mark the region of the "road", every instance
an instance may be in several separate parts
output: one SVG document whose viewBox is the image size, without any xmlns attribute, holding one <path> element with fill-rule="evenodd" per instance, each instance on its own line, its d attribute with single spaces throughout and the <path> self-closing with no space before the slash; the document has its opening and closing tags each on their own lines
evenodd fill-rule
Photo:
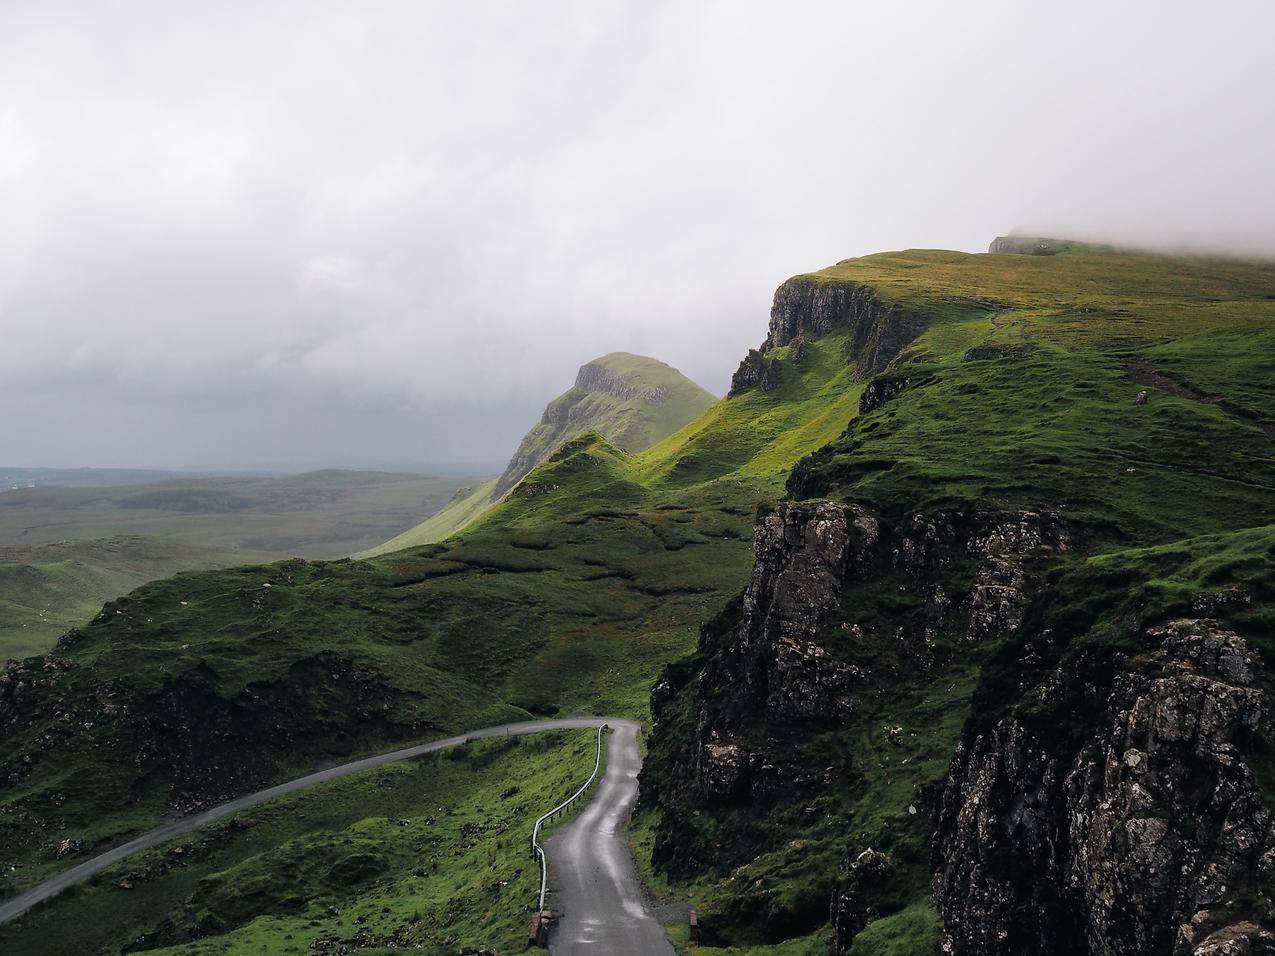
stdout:
<svg viewBox="0 0 1275 956">
<path fill-rule="evenodd" d="M 641 765 L 636 725 L 629 721 L 609 720 L 614 731 L 609 738 L 606 771 L 595 797 L 573 821 L 556 831 L 544 844 L 553 877 L 549 908 L 559 916 L 550 932 L 550 952 L 556 956 L 575 956 L 579 954 L 618 956 L 673 956 L 674 952 L 663 930 L 646 905 L 625 834 L 625 826 L 637 797 L 637 775 Z"/>
<path fill-rule="evenodd" d="M 376 768 L 392 762 L 410 758 L 460 745 L 472 740 L 508 736 L 521 736 L 549 730 L 592 728 L 608 723 L 614 727 L 627 727 L 633 742 L 633 755 L 636 760 L 636 726 L 627 721 L 615 718 L 579 717 L 521 722 L 490 727 L 357 760 L 313 773 L 236 799 L 195 815 L 180 818 L 141 835 L 130 841 L 74 866 L 0 905 L 0 925 L 16 918 L 37 904 L 93 876 L 113 864 L 141 851 L 158 845 L 256 805 L 319 783 Z M 594 802 L 599 802 L 612 775 L 609 768 L 602 788 Z M 656 952 L 660 950 L 617 950 L 616 952 Z M 612 736 L 613 741 L 625 731 L 621 731 Z M 613 743 L 609 754 L 616 750 Z"/>
</svg>

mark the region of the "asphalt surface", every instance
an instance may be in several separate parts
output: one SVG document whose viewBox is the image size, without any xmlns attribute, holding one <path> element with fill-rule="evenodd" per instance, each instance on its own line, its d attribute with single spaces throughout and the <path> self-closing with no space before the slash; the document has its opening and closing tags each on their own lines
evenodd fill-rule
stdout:
<svg viewBox="0 0 1275 956">
<path fill-rule="evenodd" d="M 0 925 L 16 918 L 37 904 L 93 876 L 108 867 L 140 851 L 150 848 L 256 805 L 316 784 L 372 769 L 397 761 L 460 745 L 472 740 L 506 736 L 521 736 L 549 730 L 597 727 L 605 723 L 618 728 L 628 727 L 633 742 L 634 776 L 637 767 L 636 726 L 627 721 L 599 716 L 540 720 L 494 726 L 361 759 L 316 772 L 236 799 L 200 813 L 174 820 L 117 847 L 76 865 L 0 905 Z M 639 949 L 616 949 L 617 953 L 673 952 L 670 950 Z M 610 767 L 595 803 L 599 801 L 611 776 Z M 621 731 L 613 735 L 611 753 L 615 750 L 614 740 L 622 735 Z"/>
<path fill-rule="evenodd" d="M 593 801 L 571 822 L 558 830 L 543 843 L 553 873 L 548 907 L 557 917 L 550 933 L 550 952 L 556 956 L 654 956 L 675 954 L 663 930 L 650 911 L 635 872 L 624 829 L 637 797 L 637 776 L 641 763 L 636 724 L 622 720 L 607 720 L 614 731 L 609 738 L 606 771 Z"/>
</svg>

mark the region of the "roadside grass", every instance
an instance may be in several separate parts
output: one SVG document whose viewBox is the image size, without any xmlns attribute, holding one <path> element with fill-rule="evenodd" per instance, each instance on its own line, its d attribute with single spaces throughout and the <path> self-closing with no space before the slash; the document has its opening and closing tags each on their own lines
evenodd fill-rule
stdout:
<svg viewBox="0 0 1275 956">
<path fill-rule="evenodd" d="M 595 731 L 579 730 L 483 741 L 316 786 L 121 863 L 0 929 L 0 949 L 28 954 L 151 952 L 169 954 L 307 953 L 314 939 L 338 940 L 375 953 L 379 942 L 422 947 L 421 952 L 454 954 L 462 946 L 494 946 L 502 952 L 520 948 L 535 904 L 539 872 L 528 845 L 532 821 L 581 785 L 593 768 Z"/>
</svg>

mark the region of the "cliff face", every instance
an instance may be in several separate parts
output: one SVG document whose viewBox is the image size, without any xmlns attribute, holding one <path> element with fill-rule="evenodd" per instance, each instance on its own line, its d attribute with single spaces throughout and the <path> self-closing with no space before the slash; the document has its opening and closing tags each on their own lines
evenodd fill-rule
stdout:
<svg viewBox="0 0 1275 956">
<path fill-rule="evenodd" d="M 624 451 L 635 452 L 648 447 L 702 414 L 714 401 L 713 396 L 672 368 L 654 359 L 614 352 L 581 366 L 572 388 L 548 404 L 539 423 L 525 435 L 491 494 L 491 500 L 499 500 L 521 479 L 567 441 L 587 431 L 596 431 Z"/>
<path fill-rule="evenodd" d="M 1173 618 L 1151 627 L 1133 623 L 1129 648 L 1068 646 L 1053 624 L 1075 618 L 1074 611 L 1042 609 L 1046 568 L 1066 557 L 1077 543 L 1067 521 L 1038 513 L 958 512 L 916 513 L 895 525 L 853 503 L 784 502 L 756 524 L 754 572 L 742 597 L 703 629 L 696 657 L 668 668 L 652 692 L 653 735 L 642 800 L 662 810 L 653 862 L 674 875 L 749 870 L 768 854 L 810 838 L 813 818 L 832 823 L 841 859 L 817 882 L 828 908 L 767 896 L 764 877 L 723 907 L 722 915 L 763 940 L 780 940 L 831 920 L 834 952 L 847 953 L 868 923 L 900 909 L 909 880 L 928 884 L 944 924 L 943 952 L 966 954 L 1209 954 L 1275 952 L 1275 827 L 1254 764 L 1270 737 L 1262 663 L 1250 642 L 1218 618 Z M 998 646 L 990 682 L 948 713 L 967 722 L 943 774 L 909 770 L 920 715 L 894 705 L 920 691 L 932 708 L 968 660 Z M 869 830 L 861 804 L 903 781 L 913 786 L 906 815 Z M 1252 609 L 1245 591 L 1194 597 L 1197 610 Z"/>
<path fill-rule="evenodd" d="M 759 350 L 750 351 L 733 377 L 730 394 L 734 395 L 753 387 L 767 391 L 780 385 L 780 366 L 768 356 L 776 349 L 792 347 L 800 352 L 805 342 L 842 329 L 849 333 L 846 349 L 847 361 L 853 362 L 860 377 L 868 377 L 881 371 L 924 330 L 928 320 L 922 315 L 884 302 L 878 292 L 863 284 L 825 280 L 809 276 L 797 276 L 781 284 L 775 293 L 767 338 Z"/>
<path fill-rule="evenodd" d="M 1248 643 L 1218 620 L 1180 619 L 1143 631 L 1146 661 L 1117 670 L 1109 683 L 1085 689 L 1103 703 L 1096 719 L 1082 724 L 1087 734 L 1058 741 L 1010 715 L 983 731 L 967 734 L 958 747 L 940 805 L 935 838 L 935 895 L 944 914 L 949 952 L 1232 953 L 1265 952 L 1275 947 L 1270 894 L 1275 858 L 1271 819 L 1248 758 L 1267 717 L 1265 694 L 1256 686 L 1261 665 Z M 1074 693 L 1065 671 L 1055 671 L 1027 692 L 1029 697 Z"/>
<path fill-rule="evenodd" d="M 844 741 L 863 733 L 890 749 L 906 734 L 917 737 L 919 716 L 894 705 L 933 681 L 951 680 L 959 657 L 1018 630 L 1038 563 L 1071 547 L 1066 524 L 1050 515 L 966 511 L 917 513 L 894 525 L 858 505 L 815 501 L 781 504 L 756 524 L 754 572 L 741 599 L 703 629 L 697 658 L 668 668 L 652 693 L 653 743 L 643 778 L 643 800 L 663 811 L 654 856 L 655 864 L 681 876 L 697 872 L 707 859 L 725 870 L 741 864 L 788 836 L 788 828 L 759 822 L 792 819 L 792 836 L 807 830 L 811 813 L 818 813 L 848 836 L 853 831 L 858 794 L 881 783 L 879 768 L 860 766 L 865 757 Z M 819 885 L 820 902 L 767 908 L 746 893 L 733 909 L 751 914 L 755 932 L 767 940 L 810 929 L 832 916 L 844 950 L 873 913 L 889 908 L 901 876 L 926 864 L 914 845 L 924 824 L 925 780 L 915 776 L 917 788 L 910 811 L 870 847 L 854 839 L 834 841 L 843 865 L 830 865 Z M 906 749 L 899 750 L 901 778 L 914 779 Z M 863 880 L 867 862 L 884 874 L 881 879 Z M 705 818 L 720 822 L 706 833 Z"/>
</svg>

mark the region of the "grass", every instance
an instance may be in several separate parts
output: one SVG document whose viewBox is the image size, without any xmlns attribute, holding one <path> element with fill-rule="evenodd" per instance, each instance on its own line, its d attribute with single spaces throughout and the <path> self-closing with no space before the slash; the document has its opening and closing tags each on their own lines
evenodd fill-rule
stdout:
<svg viewBox="0 0 1275 956">
<path fill-rule="evenodd" d="M 462 947 L 494 946 L 503 952 L 520 948 L 536 901 L 539 873 L 526 844 L 534 818 L 576 788 L 592 771 L 595 733 L 586 729 L 483 742 L 329 783 L 247 812 L 233 820 L 132 858 L 0 930 L 0 949 L 36 956 L 69 952 L 115 954 L 140 944 L 147 952 L 173 954 L 307 953 L 313 939 L 363 940 L 363 950 L 389 940 L 427 953 L 452 954 Z"/>
<path fill-rule="evenodd" d="M 525 435 L 508 467 L 498 480 L 492 498 L 500 498 L 530 471 L 553 455 L 562 444 L 586 432 L 597 432 L 620 450 L 637 451 L 648 447 L 699 416 L 715 402 L 712 395 L 674 369 L 654 359 L 616 351 L 585 364 L 572 388 L 549 403 L 542 420 Z"/>
<path fill-rule="evenodd" d="M 103 539 L 63 542 L 39 546 L 0 547 L 0 661 L 48 652 L 62 634 L 89 621 L 109 599 L 128 592 L 149 581 L 184 571 L 225 567 L 267 557 L 246 551 L 208 547 L 168 538 L 120 536 Z"/>
<path fill-rule="evenodd" d="M 396 551 L 442 541 L 461 531 L 484 513 L 493 503 L 491 499 L 497 480 L 493 478 L 459 490 L 445 506 L 425 520 L 391 539 L 357 555 L 363 559 Z"/>
</svg>

